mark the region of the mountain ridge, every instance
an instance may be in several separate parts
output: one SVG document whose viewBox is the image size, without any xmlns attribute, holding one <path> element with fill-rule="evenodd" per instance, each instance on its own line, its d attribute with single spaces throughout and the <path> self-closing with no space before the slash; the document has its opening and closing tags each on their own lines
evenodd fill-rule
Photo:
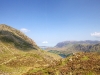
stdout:
<svg viewBox="0 0 100 75">
<path fill-rule="evenodd" d="M 53 53 L 57 54 L 63 57 L 69 56 L 70 55 L 74 53 L 83 52 L 100 52 L 100 42 L 99 44 L 100 41 L 94 41 L 88 40 L 86 41 L 67 41 L 58 43 L 55 47 L 50 48 L 46 48 L 47 51 Z"/>
<path fill-rule="evenodd" d="M 23 45 L 23 47 L 27 46 L 28 44 L 30 48 L 39 49 L 39 48 L 33 40 L 29 38 L 23 33 L 20 31 L 16 29 L 11 27 L 4 24 L 1 24 L 0 27 L 0 40 L 4 42 L 7 42 L 14 43 L 16 47 L 18 45 Z M 21 50 L 21 47 L 20 48 Z"/>
<path fill-rule="evenodd" d="M 65 41 L 57 43 L 55 47 L 59 47 L 60 48 L 66 46 L 70 44 L 74 45 L 75 44 L 96 44 L 100 43 L 100 41 L 96 40 L 87 40 L 83 41 Z"/>
</svg>

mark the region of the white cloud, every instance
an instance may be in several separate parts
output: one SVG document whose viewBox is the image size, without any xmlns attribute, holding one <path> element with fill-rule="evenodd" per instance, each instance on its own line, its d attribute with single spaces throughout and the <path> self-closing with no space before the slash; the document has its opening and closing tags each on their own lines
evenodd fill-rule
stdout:
<svg viewBox="0 0 100 75">
<path fill-rule="evenodd" d="M 90 34 L 92 35 L 90 36 L 99 37 L 100 37 L 100 32 L 95 32 Z"/>
<path fill-rule="evenodd" d="M 25 28 L 23 28 L 19 30 L 25 33 L 31 31 Z"/>
<path fill-rule="evenodd" d="M 47 44 L 49 42 L 46 41 L 41 42 Z"/>
</svg>

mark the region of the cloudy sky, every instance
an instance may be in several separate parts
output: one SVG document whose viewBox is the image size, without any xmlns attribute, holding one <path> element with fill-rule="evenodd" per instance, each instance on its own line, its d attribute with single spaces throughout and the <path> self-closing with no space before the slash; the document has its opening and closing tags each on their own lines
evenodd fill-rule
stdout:
<svg viewBox="0 0 100 75">
<path fill-rule="evenodd" d="M 59 42 L 65 41 L 68 40 L 100 40 L 100 0 L 0 0 L 0 24 L 6 24 L 15 28 L 22 31 L 23 32 L 28 36 L 34 40 L 37 44 L 37 45 L 42 46 L 54 46 Z"/>
</svg>

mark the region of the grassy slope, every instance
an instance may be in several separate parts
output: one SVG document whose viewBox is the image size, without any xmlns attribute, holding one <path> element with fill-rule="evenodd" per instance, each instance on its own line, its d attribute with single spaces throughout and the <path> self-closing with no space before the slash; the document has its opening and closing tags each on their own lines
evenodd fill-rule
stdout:
<svg viewBox="0 0 100 75">
<path fill-rule="evenodd" d="M 36 44 L 29 38 L 19 31 L 8 26 L 4 25 L 2 26 L 0 26 L 0 74 L 5 75 L 65 75 L 69 74 L 80 75 L 80 74 L 85 75 L 91 75 L 95 74 L 96 75 L 100 74 L 100 54 L 92 53 L 80 53 L 73 56 L 71 56 L 67 58 L 60 60 L 58 60 L 62 58 L 57 55 L 40 50 Z M 90 63 L 91 62 L 93 63 Z"/>
<path fill-rule="evenodd" d="M 55 61 L 61 58 L 60 56 L 50 53 L 46 52 L 47 51 L 37 50 L 23 51 L 16 49 L 16 47 L 8 43 L 0 43 L 0 44 L 2 47 L 0 51 L 0 74 L 4 74 L 15 75 L 20 75 L 27 72 L 28 70 L 37 68 L 38 67 L 46 67 L 53 63 L 56 63 L 53 61 Z"/>
<path fill-rule="evenodd" d="M 60 61 L 57 61 L 55 66 L 55 64 L 50 65 L 49 67 L 43 68 L 39 68 L 35 70 L 33 69 L 30 70 L 26 73 L 22 75 L 99 75 L 100 73 L 100 54 L 98 53 L 76 53 L 78 54 L 74 54 L 74 55 L 64 59 Z"/>
<path fill-rule="evenodd" d="M 38 67 L 46 67 L 50 64 L 55 63 L 52 61 L 55 61 L 61 58 L 60 56 L 50 53 L 49 53 L 45 51 L 40 50 L 40 48 L 36 45 L 34 41 L 33 41 L 21 32 L 17 30 L 6 25 L 0 25 L 0 74 L 7 75 L 22 75 L 22 74 L 27 72 L 28 70 L 37 68 Z"/>
</svg>

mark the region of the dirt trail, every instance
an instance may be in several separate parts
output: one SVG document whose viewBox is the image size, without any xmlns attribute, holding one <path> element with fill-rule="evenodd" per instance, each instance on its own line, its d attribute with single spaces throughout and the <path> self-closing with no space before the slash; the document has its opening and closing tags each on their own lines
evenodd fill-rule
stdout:
<svg viewBox="0 0 100 75">
<path fill-rule="evenodd" d="M 8 63 L 14 59 L 16 59 L 16 57 L 14 57 L 0 64 L 1 65 L 3 65 Z"/>
</svg>

